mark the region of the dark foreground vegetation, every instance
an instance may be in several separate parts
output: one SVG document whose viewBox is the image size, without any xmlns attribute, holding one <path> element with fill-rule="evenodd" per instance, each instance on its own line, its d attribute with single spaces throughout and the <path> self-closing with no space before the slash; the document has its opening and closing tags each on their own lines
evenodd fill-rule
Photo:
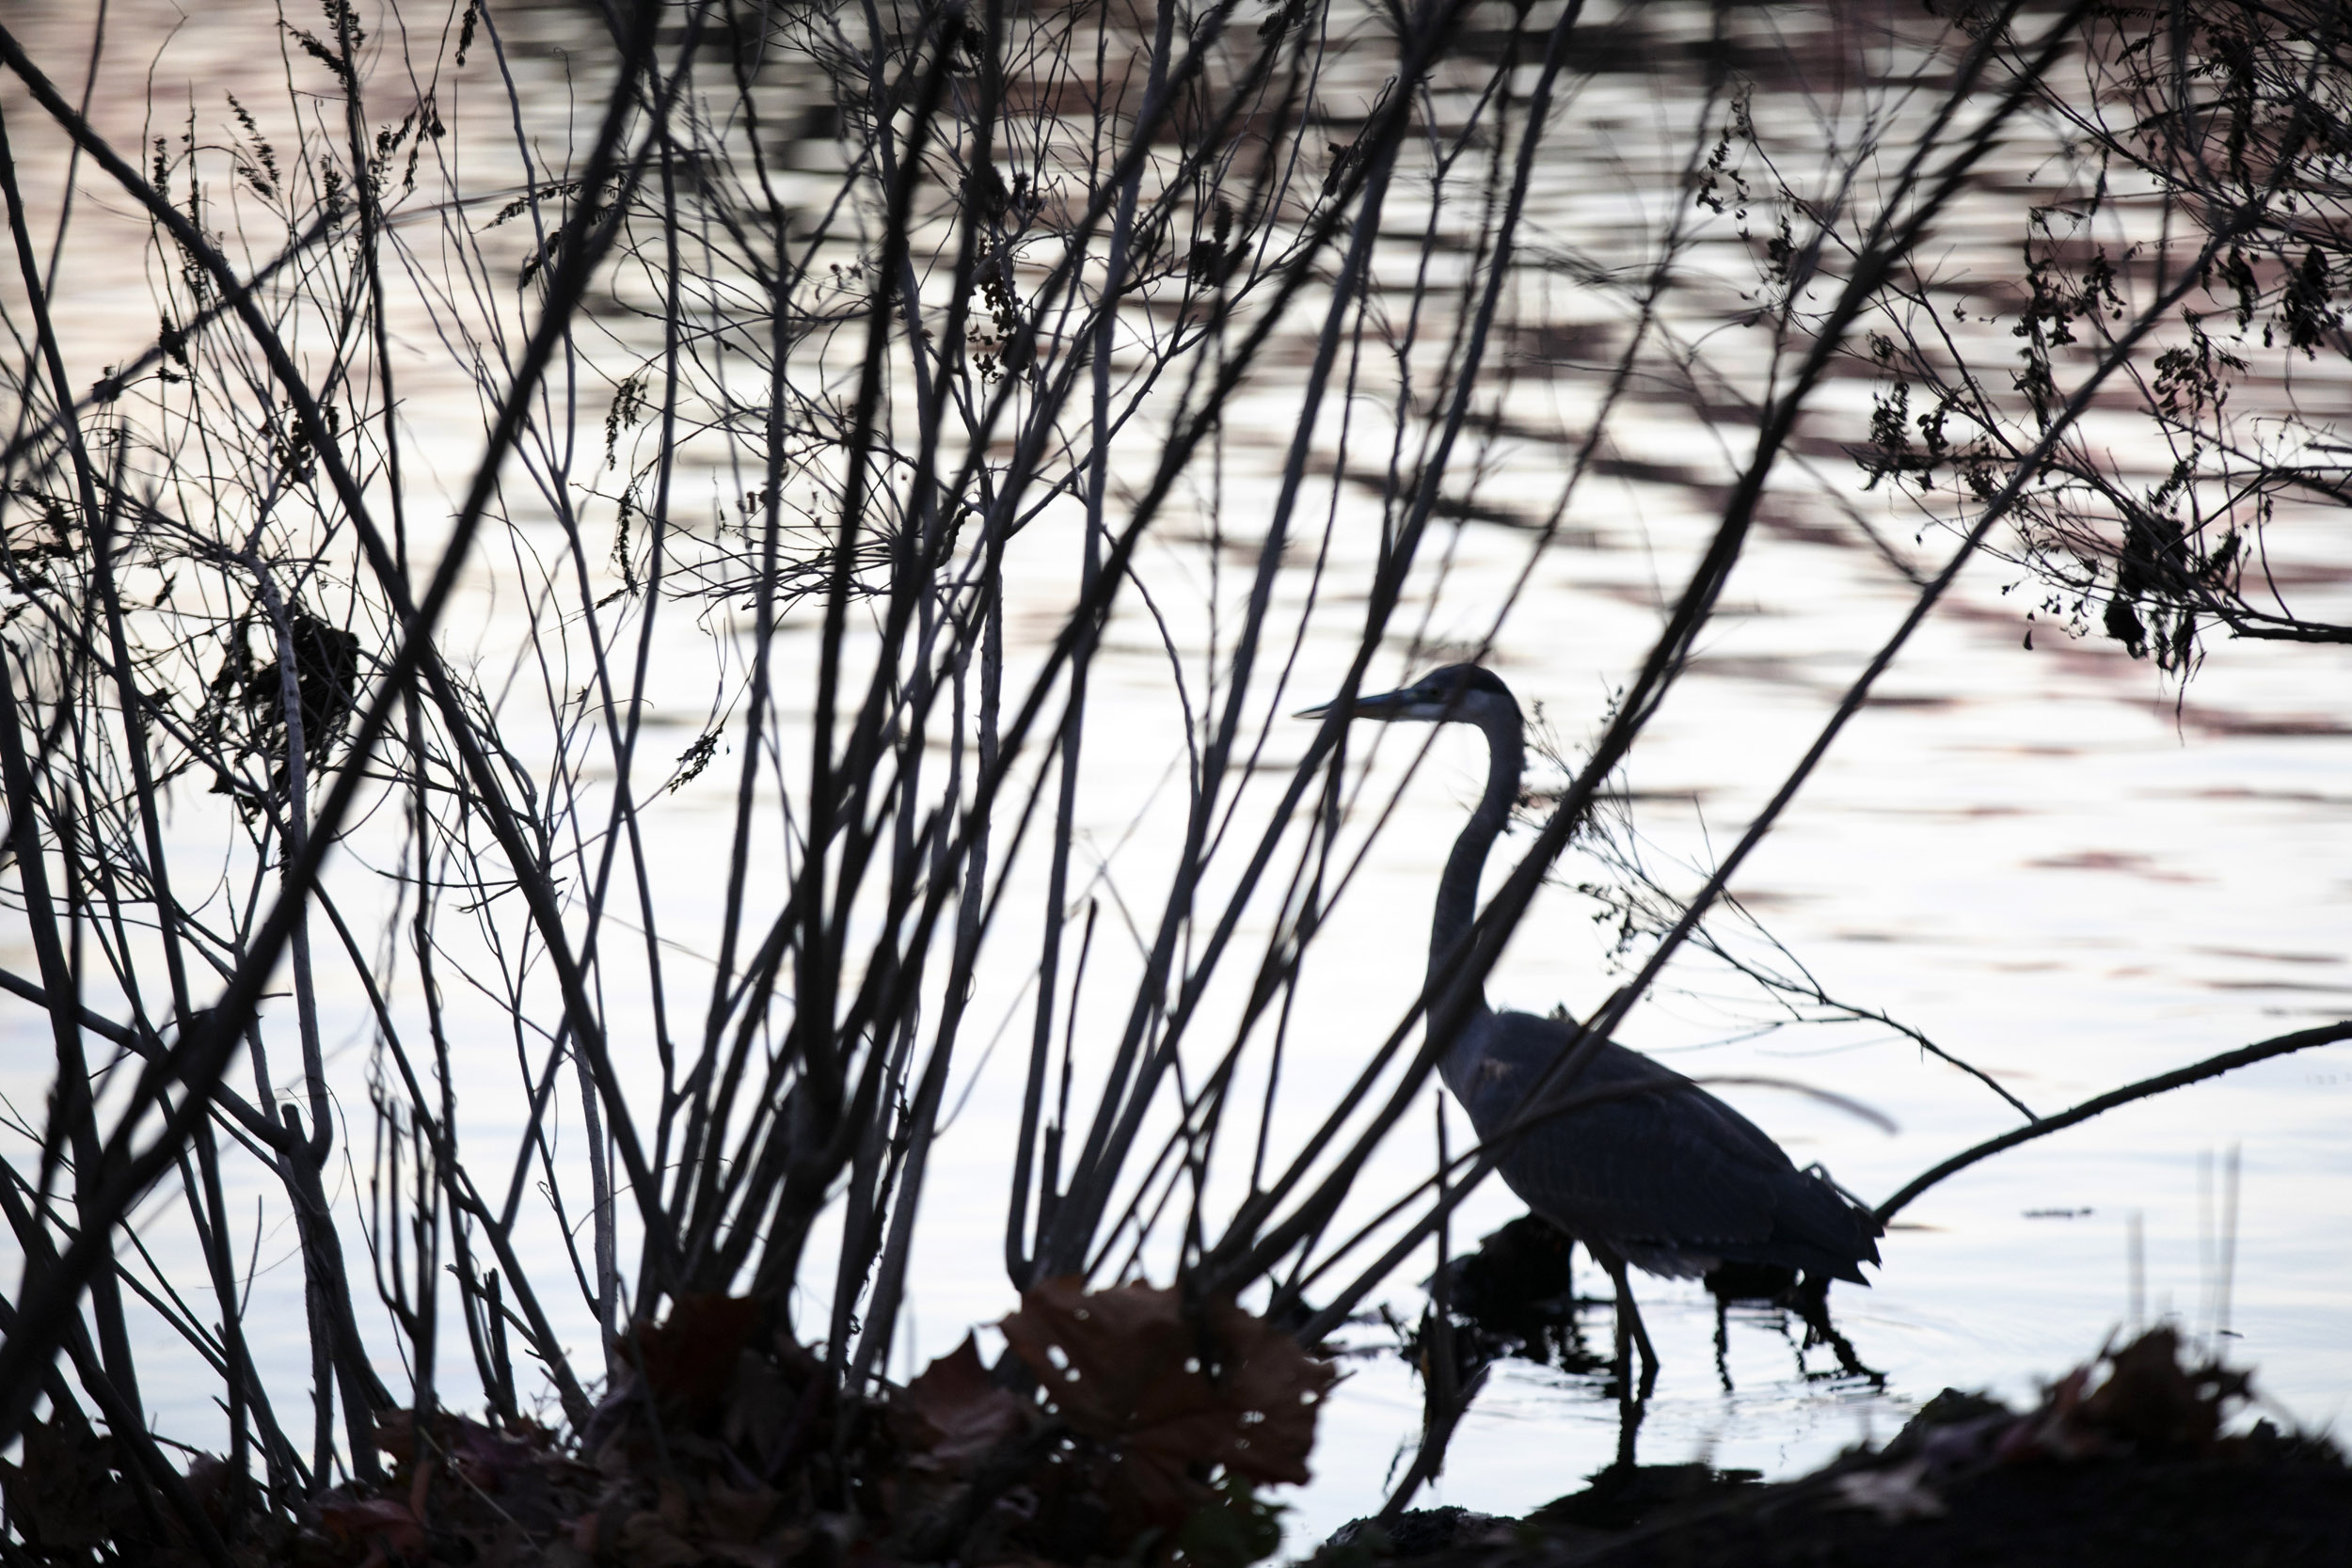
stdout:
<svg viewBox="0 0 2352 1568">
<path fill-rule="evenodd" d="M 169 1568 L 225 1560 L 243 1568 L 387 1568 L 397 1563 L 521 1568 L 773 1568 L 917 1562 L 1166 1561 L 1238 1568 L 1275 1550 L 1280 1527 L 1251 1486 L 1305 1481 L 1316 1403 L 1334 1375 L 1278 1329 L 1230 1307 L 1209 1311 L 1195 1330 L 1173 1293 L 1135 1286 L 1092 1294 L 1048 1285 L 1002 1326 L 1029 1385 L 1018 1395 L 983 1365 L 971 1339 L 887 1399 L 847 1403 L 825 1397 L 817 1362 L 788 1341 L 762 1337 L 757 1305 L 740 1298 L 692 1297 L 639 1339 L 634 1360 L 575 1442 L 539 1426 L 392 1412 L 376 1432 L 387 1472 L 374 1483 L 343 1483 L 268 1516 L 237 1510 L 217 1457 L 191 1465 L 186 1489 L 213 1540 L 151 1504 L 152 1491 L 119 1445 L 63 1412 L 27 1426 L 20 1463 L 0 1466 L 19 1559 L 79 1562 L 96 1554 Z M 1621 1461 L 1518 1521 L 1446 1509 L 1400 1510 L 1345 1527 L 1311 1558 L 1312 1568 L 1876 1568 L 1880 1565 L 2334 1564 L 2352 1559 L 2352 1468 L 2329 1440 L 2233 1420 L 2253 1395 L 2248 1373 L 2185 1358 L 2178 1333 L 2162 1326 L 2050 1384 L 2030 1410 L 1947 1388 L 1883 1448 L 1855 1450 L 1808 1477 L 1765 1485 L 1754 1472 Z"/>
<path fill-rule="evenodd" d="M 1716 1472 L 1703 1465 L 1612 1465 L 1586 1486 L 1512 1522 L 1450 1510 L 1414 1511 L 1346 1527 L 1315 1556 L 1322 1568 L 1409 1562 L 1428 1568 L 2058 1568 L 2062 1565 L 2331 1564 L 2352 1560 L 2352 1467 L 2328 1439 L 2282 1432 L 2268 1419 L 2225 1433 L 2223 1423 L 2251 1394 L 2247 1373 L 2185 1360 L 2177 1333 L 2158 1327 L 2050 1384 L 2038 1406 L 2019 1413 L 1983 1396 L 1946 1389 L 1883 1448 L 1854 1452 L 1804 1478 L 1765 1485 L 1751 1472 Z"/>
<path fill-rule="evenodd" d="M 485 1423 L 451 1413 L 389 1412 L 373 1435 L 387 1469 L 375 1481 L 333 1486 L 279 1513 L 241 1509 L 221 1460 L 206 1455 L 188 1469 L 182 1515 L 153 1506 L 154 1489 L 120 1446 L 62 1410 L 27 1427 L 22 1462 L 0 1469 L 17 1554 L 37 1561 L 85 1561 L 93 1553 L 160 1564 L 453 1564 L 780 1568 L 783 1564 L 1122 1560 L 1132 1554 L 1231 1568 L 1266 1557 L 1280 1541 L 1275 1513 L 1252 1497 L 1254 1486 L 1305 1482 L 1318 1403 L 1335 1375 L 1283 1332 L 1226 1304 L 1189 1313 L 1174 1292 L 1136 1285 L 1095 1293 L 1057 1281 L 1037 1288 L 1001 1326 L 1020 1379 L 993 1376 L 971 1340 L 888 1396 L 844 1401 L 826 1388 L 820 1362 L 776 1329 L 755 1300 L 691 1295 L 630 1343 L 627 1364 L 581 1432 L 564 1436 L 531 1422 Z"/>
</svg>

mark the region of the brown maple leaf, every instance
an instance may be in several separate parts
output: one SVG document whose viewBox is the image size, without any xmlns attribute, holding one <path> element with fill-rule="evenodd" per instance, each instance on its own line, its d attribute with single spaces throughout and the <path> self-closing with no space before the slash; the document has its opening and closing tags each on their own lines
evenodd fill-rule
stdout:
<svg viewBox="0 0 2352 1568">
<path fill-rule="evenodd" d="M 909 1440 L 921 1451 L 914 1463 L 918 1467 L 959 1476 L 970 1475 L 999 1445 L 1025 1428 L 1029 1413 L 1024 1402 L 994 1381 L 981 1362 L 975 1338 L 969 1333 L 956 1351 L 932 1362 L 906 1389 L 906 1407 L 912 1418 Z"/>
<path fill-rule="evenodd" d="M 713 1293 L 686 1293 L 675 1300 L 666 1321 L 659 1326 L 641 1326 L 619 1340 L 620 1358 L 638 1367 L 656 1399 L 698 1419 L 709 1414 L 730 1390 L 738 1373 L 739 1360 L 762 1315 L 759 1299 Z"/>
<path fill-rule="evenodd" d="M 1116 1465 L 1108 1489 L 1133 1525 L 1174 1528 L 1196 1510 L 1219 1500 L 1208 1479 L 1217 1468 L 1251 1483 L 1306 1482 L 1317 1408 L 1335 1375 L 1329 1365 L 1308 1356 L 1289 1336 L 1227 1300 L 1212 1300 L 1197 1314 L 1186 1314 L 1179 1291 L 1135 1284 L 1089 1294 L 1078 1278 L 1047 1280 L 1025 1292 L 1021 1308 L 1001 1324 L 1010 1348 L 1041 1382 L 1052 1403 L 1073 1430 L 1115 1449 Z"/>
<path fill-rule="evenodd" d="M 370 1498 L 329 1504 L 320 1509 L 319 1518 L 328 1537 L 347 1548 L 365 1544 L 379 1545 L 398 1557 L 421 1556 L 427 1543 L 423 1526 L 406 1504 L 389 1498 Z"/>
</svg>

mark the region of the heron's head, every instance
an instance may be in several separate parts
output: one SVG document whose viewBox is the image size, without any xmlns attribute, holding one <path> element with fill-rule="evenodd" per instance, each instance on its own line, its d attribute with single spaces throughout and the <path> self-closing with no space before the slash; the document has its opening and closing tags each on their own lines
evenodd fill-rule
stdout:
<svg viewBox="0 0 2352 1568">
<path fill-rule="evenodd" d="M 1345 709 L 1349 719 L 1403 721 L 1484 723 L 1497 717 L 1518 718 L 1518 705 L 1502 681 L 1487 670 L 1473 664 L 1455 664 L 1434 670 L 1406 688 L 1379 695 L 1359 695 Z M 1327 704 L 1297 713 L 1298 718 L 1319 719 L 1329 713 L 1336 705 Z"/>
</svg>

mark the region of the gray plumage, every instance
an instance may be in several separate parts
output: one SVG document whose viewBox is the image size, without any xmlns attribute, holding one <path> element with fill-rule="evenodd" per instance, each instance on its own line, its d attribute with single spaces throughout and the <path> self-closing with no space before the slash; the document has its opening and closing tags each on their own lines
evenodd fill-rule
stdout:
<svg viewBox="0 0 2352 1568">
<path fill-rule="evenodd" d="M 1573 1106 L 1539 1123 L 1510 1144 L 1497 1166 L 1503 1180 L 1534 1212 L 1568 1233 L 1650 1273 L 1670 1277 L 1696 1277 L 1727 1261 L 1772 1264 L 1866 1284 L 1858 1263 L 1877 1260 L 1878 1224 L 1820 1176 L 1800 1171 L 1766 1132 L 1684 1076 L 1613 1041 L 1605 1041 L 1567 1092 L 1568 1100 L 1626 1089 L 1647 1089 Z M 1441 1073 L 1482 1138 L 1497 1136 L 1526 1105 L 1540 1075 L 1578 1038 L 1573 1024 L 1481 1006 L 1441 1060 Z"/>
<path fill-rule="evenodd" d="M 1622 1284 L 1623 1263 L 1673 1278 L 1702 1275 L 1725 1262 L 1769 1264 L 1866 1284 L 1858 1264 L 1878 1261 L 1879 1221 L 1817 1173 L 1799 1170 L 1772 1139 L 1735 1110 L 1679 1073 L 1613 1041 L 1604 1041 L 1564 1095 L 1568 1105 L 1512 1139 L 1498 1164 L 1505 1182 L 1536 1213 L 1584 1243 Z M 1350 718 L 1474 724 L 1488 739 L 1491 766 L 1482 800 L 1453 848 L 1440 883 L 1430 940 L 1430 992 L 1473 923 L 1480 872 L 1518 795 L 1523 764 L 1521 715 L 1505 685 L 1483 667 L 1457 664 L 1433 672 L 1409 688 L 1353 703 Z M 1581 1037 L 1572 1022 L 1490 1008 L 1481 991 L 1471 1015 L 1440 1058 L 1440 1074 L 1483 1140 L 1497 1137 L 1525 1110 L 1545 1072 Z"/>
</svg>

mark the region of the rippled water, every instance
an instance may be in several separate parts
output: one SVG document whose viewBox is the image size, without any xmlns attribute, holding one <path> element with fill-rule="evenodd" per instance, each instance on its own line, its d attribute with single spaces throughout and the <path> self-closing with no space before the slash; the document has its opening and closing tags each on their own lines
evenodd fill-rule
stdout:
<svg viewBox="0 0 2352 1568">
<path fill-rule="evenodd" d="M 1984 1069 L 2041 1113 L 2236 1045 L 2352 1013 L 2352 650 L 2222 642 L 2185 691 L 2108 642 L 2043 630 L 2028 650 L 2015 569 L 1981 560 L 1920 634 L 1734 890 L 1830 995 L 1890 1014 Z M 1776 1315 L 1734 1313 L 1719 1378 L 1713 1309 L 1695 1285 L 1636 1280 L 1666 1370 L 1640 1435 L 1641 1458 L 1793 1471 L 1896 1424 L 1947 1383 L 2016 1395 L 2090 1354 L 2132 1312 L 2129 1236 L 2145 1235 L 2143 1312 L 2217 1333 L 2225 1278 L 2231 1351 L 2295 1418 L 2326 1424 L 2352 1400 L 2352 1046 L 2291 1056 L 2118 1112 L 1977 1167 L 1928 1194 L 1902 1216 L 1869 1291 L 1837 1290 L 1836 1318 L 1884 1390 L 1841 1378 Z M 1626 778 L 1653 869 L 1680 888 L 1746 824 L 1912 595 L 1846 508 L 1923 560 L 1947 547 L 1884 495 L 1858 490 L 1834 428 L 1867 405 L 1856 380 L 1827 388 L 1815 489 L 1778 496 L 1696 663 L 1638 748 Z M 1750 251 L 1725 230 L 1693 255 L 1719 284 L 1684 296 L 1676 325 L 1728 385 L 1720 403 L 1661 379 L 1645 385 L 1501 630 L 1492 661 L 1573 750 L 1654 634 L 1748 441 L 1728 384 L 1762 361 L 1737 327 Z M 1891 1136 L 1810 1100 L 1756 1086 L 1723 1090 L 1789 1148 L 1872 1199 L 2016 1118 L 1997 1099 L 1883 1026 L 1857 1022 L 1755 1032 L 1770 1010 L 1719 970 L 1683 965 L 1623 1034 L 1689 1072 L 1790 1076 L 1864 1101 L 1899 1123 Z M 1507 601 L 1592 401 L 1587 365 L 1619 342 L 1622 299 L 1559 270 L 1532 284 L 1512 354 L 1522 376 L 1486 458 L 1476 519 L 1458 525 L 1416 589 L 1424 649 L 1479 642 Z M 1351 1070 L 1415 994 L 1426 899 L 1484 761 L 1473 738 L 1446 735 L 1321 942 L 1301 994 L 1295 1072 L 1309 1082 Z M 1565 109 L 1535 194 L 1533 241 L 1606 266 L 1637 267 L 1699 118 L 1697 68 L 1687 78 L 1614 69 L 1592 75 Z M 917 1364 L 1009 1306 L 998 1254 L 1008 1118 L 1018 1096 L 1009 1050 L 975 1074 L 933 1165 L 907 1358 Z M 1434 1499 L 1516 1513 L 1570 1488 L 1615 1451 L 1617 1409 L 1593 1380 L 1507 1365 L 1463 1426 Z M 1117 697 L 1089 732 L 1090 836 L 1111 887 L 1151 880 L 1155 800 L 1184 748 L 1157 629 L 1133 606 L 1115 624 L 1098 677 Z M 1322 1430 L 1317 1482 L 1294 1499 L 1296 1541 L 1377 1505 L 1391 1459 L 1418 1424 L 1419 1387 L 1370 1325 Z M 1619 980 L 1592 905 L 1564 886 L 1539 902 L 1489 988 L 1500 1006 L 1591 1009 Z M 110 13 L 118 58 L 158 54 L 160 100 L 204 96 L 255 70 L 245 21 L 208 9 L 166 43 L 171 12 L 119 3 Z M 705 869 L 724 857 L 728 788 L 713 776 L 660 808 L 662 910 L 671 940 L 691 950 L 713 920 Z M 59 303 L 79 374 L 94 374 L 152 312 L 135 251 L 84 253 Z M 1279 370 L 1233 404 L 1225 449 L 1227 545 L 1252 546 L 1246 520 L 1296 415 Z M 1963 293 L 2009 274 L 2019 240 L 2012 198 L 2035 163 L 2013 150 L 1943 236 Z M 2282 514 L 2270 544 L 2320 612 L 2345 609 L 2352 539 L 2323 514 Z M 1172 535 L 1151 561 L 1184 653 L 1205 646 L 1209 547 Z M 681 746 L 699 727 L 710 676 L 693 627 L 675 626 L 662 717 Z M 1076 535 L 1049 522 L 1034 535 L 1036 613 L 1010 621 L 1031 653 L 1041 646 Z M 469 396 L 421 342 L 410 392 L 418 429 L 470 430 Z M 1760 43 L 1751 55 L 1759 128 L 1801 146 L 1812 112 Z M 564 12 L 518 11 L 510 22 L 526 90 L 561 85 Z M 1295 706 L 1343 669 L 1356 628 L 1343 603 L 1310 619 Z M 1328 576 L 1347 584 L 1368 578 L 1378 496 L 1345 494 Z M 511 1123 L 511 1068 L 489 1049 L 467 1065 L 466 1114 L 485 1134 Z M 1651 5 L 1617 63 L 1664 58 L 1706 28 L 1700 9 Z M 9 1095 L 37 1103 L 43 1021 L 6 1002 Z M 485 565 L 471 633 L 493 662 L 516 623 L 496 563 Z M 64 67 L 86 19 L 27 5 L 9 24 Z M 2241 1197 L 2225 1275 L 2215 1164 L 2241 1149 Z M 32 186 L 54 181 L 18 95 L 0 87 Z M 195 1376 L 149 1387 L 166 1428 L 205 1396 Z M 1471 1237 L 1517 1212 L 1499 1186 L 1478 1195 L 1454 1234 Z M 352 1008 L 336 1062 L 354 1110 L 365 1042 Z M 1019 998 L 986 983 L 974 1016 L 992 1021 Z M 1402 777 L 1406 747 L 1371 757 L 1375 784 Z M 0 963 L 32 967 L 12 916 Z M 86 181 L 93 235 L 116 202 Z M 121 130 L 136 103 L 100 102 L 100 119 Z M 1410 1272 L 1391 1292 L 1401 1316 L 1418 1312 Z M 275 1350 L 297 1372 L 305 1352 L 292 1328 Z"/>
</svg>

